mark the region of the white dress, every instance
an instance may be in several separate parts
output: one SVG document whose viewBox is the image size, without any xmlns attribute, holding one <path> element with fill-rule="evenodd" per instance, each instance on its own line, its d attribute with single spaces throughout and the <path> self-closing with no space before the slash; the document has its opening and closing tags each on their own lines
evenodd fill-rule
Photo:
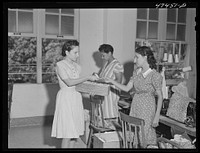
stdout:
<svg viewBox="0 0 200 153">
<path fill-rule="evenodd" d="M 59 83 L 60 89 L 57 94 L 56 100 L 56 104 L 53 121 L 51 135 L 52 137 L 63 138 L 77 138 L 84 133 L 84 112 L 81 94 L 75 90 L 75 86 L 69 87 L 62 81 L 62 79 L 73 78 L 79 78 L 79 75 L 81 70 L 80 66 L 76 63 L 72 64 L 65 60 L 64 60 L 57 62 L 56 71 Z M 59 69 L 59 73 L 58 75 L 58 71 Z"/>
</svg>

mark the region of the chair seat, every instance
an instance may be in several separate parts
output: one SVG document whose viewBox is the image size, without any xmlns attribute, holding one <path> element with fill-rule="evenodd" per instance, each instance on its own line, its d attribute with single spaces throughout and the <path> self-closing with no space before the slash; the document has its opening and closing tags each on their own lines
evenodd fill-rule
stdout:
<svg viewBox="0 0 200 153">
<path fill-rule="evenodd" d="M 100 132 L 105 132 L 116 131 L 114 130 L 109 128 L 103 127 L 98 127 L 92 124 L 91 125 L 90 123 L 89 128 L 91 128 L 95 131 Z"/>
</svg>

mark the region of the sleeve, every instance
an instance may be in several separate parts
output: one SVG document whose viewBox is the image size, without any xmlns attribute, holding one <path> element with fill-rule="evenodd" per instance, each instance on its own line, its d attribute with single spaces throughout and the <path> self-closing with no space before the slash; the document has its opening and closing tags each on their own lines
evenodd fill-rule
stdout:
<svg viewBox="0 0 200 153">
<path fill-rule="evenodd" d="M 124 72 L 124 68 L 122 64 L 119 63 L 118 62 L 114 68 L 113 72 L 117 73 L 122 72 L 123 73 Z"/>
<path fill-rule="evenodd" d="M 63 80 L 64 79 L 68 79 L 69 78 L 69 74 L 67 73 L 70 73 L 66 71 L 69 70 L 65 67 L 64 66 L 63 64 L 58 62 L 56 65 L 56 71 L 59 77 Z"/>
<path fill-rule="evenodd" d="M 162 90 L 162 77 L 160 73 L 157 72 L 153 74 L 152 77 L 152 83 L 156 91 L 157 90 Z"/>
</svg>

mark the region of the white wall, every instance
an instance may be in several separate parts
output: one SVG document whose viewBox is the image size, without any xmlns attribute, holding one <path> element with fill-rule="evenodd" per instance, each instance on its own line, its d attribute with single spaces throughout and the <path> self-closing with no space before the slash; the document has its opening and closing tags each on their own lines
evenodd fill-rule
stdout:
<svg viewBox="0 0 200 153">
<path fill-rule="evenodd" d="M 55 101 L 56 95 L 59 89 L 59 88 L 58 84 L 14 84 L 13 89 L 13 94 L 12 98 L 13 100 L 11 108 L 11 118 L 19 118 L 28 117 L 39 116 L 52 115 L 54 112 L 55 105 Z"/>
<path fill-rule="evenodd" d="M 187 84 L 189 95 L 191 97 L 196 99 L 196 92 L 197 76 L 196 57 L 197 57 L 196 54 L 196 32 L 195 28 L 196 24 L 195 20 L 196 14 L 196 9 L 192 8 L 190 8 L 189 10 L 188 8 L 188 13 L 187 20 L 188 20 L 187 22 L 191 24 L 189 26 L 188 24 L 188 29 L 186 29 L 187 33 L 186 34 L 187 37 L 186 41 L 188 42 L 189 46 L 190 55 L 189 60 L 189 65 L 193 66 L 192 67 L 192 71 L 190 73 L 189 71 L 189 76 Z"/>
<path fill-rule="evenodd" d="M 106 19 L 104 28 L 107 29 L 104 38 L 104 42 L 113 45 L 114 49 L 114 55 L 124 66 L 124 70 L 125 80 L 127 84 L 127 82 L 131 76 L 133 71 L 133 59 L 135 51 L 134 48 L 135 48 L 135 44 L 134 44 L 136 36 L 136 26 L 135 28 L 136 22 L 136 9 L 108 9 L 110 10 L 106 10 Z"/>
<path fill-rule="evenodd" d="M 105 41 L 108 43 L 112 44 L 115 50 L 114 54 L 117 59 L 123 63 L 128 61 L 126 60 L 133 60 L 134 52 L 134 44 L 136 33 L 136 28 L 134 28 L 136 23 L 136 9 L 111 9 L 107 11 L 107 32 L 105 35 L 107 36 Z"/>
<path fill-rule="evenodd" d="M 79 37 L 80 45 L 80 63 L 82 67 L 82 72 L 81 76 L 91 74 L 94 72 L 96 72 L 100 69 L 95 65 L 97 64 L 94 58 L 94 56 L 96 57 L 94 53 L 98 50 L 100 44 L 102 43 L 103 39 L 103 10 L 101 9 L 80 9 L 80 39 Z"/>
</svg>

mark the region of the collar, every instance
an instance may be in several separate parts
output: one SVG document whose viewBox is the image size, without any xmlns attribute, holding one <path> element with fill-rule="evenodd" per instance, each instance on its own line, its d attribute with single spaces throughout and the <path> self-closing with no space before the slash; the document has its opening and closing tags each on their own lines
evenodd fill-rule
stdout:
<svg viewBox="0 0 200 153">
<path fill-rule="evenodd" d="M 142 73 L 143 77 L 146 78 L 147 76 L 152 70 L 150 67 L 146 72 Z M 141 73 L 142 69 L 143 68 L 139 68 L 139 71 L 138 69 L 137 74 Z"/>
</svg>

